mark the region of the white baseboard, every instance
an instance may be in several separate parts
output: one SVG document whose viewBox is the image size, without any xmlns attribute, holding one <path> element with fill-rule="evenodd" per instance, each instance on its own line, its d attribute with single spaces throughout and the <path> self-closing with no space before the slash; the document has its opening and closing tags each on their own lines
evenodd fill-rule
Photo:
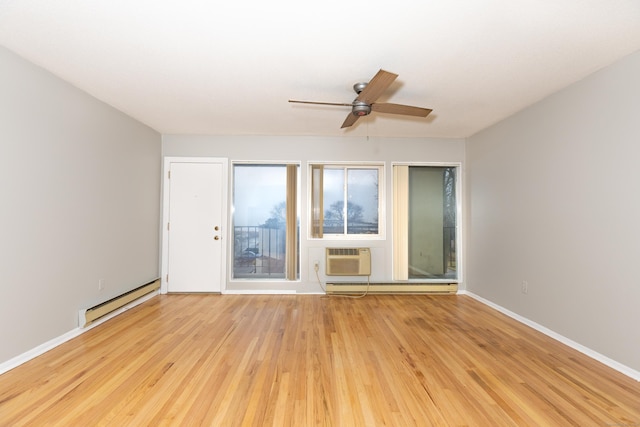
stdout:
<svg viewBox="0 0 640 427">
<path fill-rule="evenodd" d="M 245 289 L 241 290 L 237 289 L 227 289 L 221 292 L 224 295 L 288 295 L 298 293 L 294 290 L 255 290 Z"/>
<path fill-rule="evenodd" d="M 640 371 L 633 369 L 595 351 L 559 334 L 541 325 L 477 295 L 471 292 L 462 289 L 458 294 L 467 295 L 484 304 L 544 334 L 594 359 L 631 378 L 640 381 Z"/>
<path fill-rule="evenodd" d="M 30 350 L 4 362 L 0 363 L 0 375 L 25 363 L 30 360 L 35 358 L 70 340 L 95 327 L 120 314 L 158 295 L 158 291 L 154 291 L 104 316 L 85 327 L 78 327 L 60 336 L 46 342 Z"/>
<path fill-rule="evenodd" d="M 46 342 L 30 350 L 4 362 L 0 364 L 0 375 L 30 360 L 35 358 L 60 345 L 80 335 L 84 330 L 76 328 L 60 336 Z"/>
</svg>

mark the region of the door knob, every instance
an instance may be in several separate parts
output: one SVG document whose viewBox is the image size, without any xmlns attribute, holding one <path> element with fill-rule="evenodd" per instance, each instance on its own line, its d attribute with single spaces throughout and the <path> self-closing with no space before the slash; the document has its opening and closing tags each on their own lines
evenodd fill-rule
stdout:
<svg viewBox="0 0 640 427">
<path fill-rule="evenodd" d="M 219 229 L 219 226 L 215 226 L 214 229 L 216 231 L 220 230 Z"/>
<path fill-rule="evenodd" d="M 220 238 L 220 237 L 216 235 L 214 238 L 214 240 L 219 240 Z"/>
</svg>

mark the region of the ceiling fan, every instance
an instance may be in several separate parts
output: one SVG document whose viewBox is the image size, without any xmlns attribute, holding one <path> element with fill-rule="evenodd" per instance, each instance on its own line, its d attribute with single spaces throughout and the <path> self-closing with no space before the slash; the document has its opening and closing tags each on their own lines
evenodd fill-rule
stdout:
<svg viewBox="0 0 640 427">
<path fill-rule="evenodd" d="M 432 111 L 431 109 L 417 107 L 399 104 L 387 103 L 377 103 L 375 102 L 384 91 L 385 91 L 399 75 L 380 69 L 376 75 L 367 83 L 356 83 L 353 87 L 355 91 L 358 95 L 352 103 L 338 103 L 309 101 L 289 100 L 292 103 L 297 103 L 327 105 L 348 106 L 352 107 L 352 111 L 346 118 L 341 127 L 344 128 L 352 126 L 360 117 L 368 115 L 373 111 L 377 112 L 422 117 L 428 116 Z"/>
</svg>

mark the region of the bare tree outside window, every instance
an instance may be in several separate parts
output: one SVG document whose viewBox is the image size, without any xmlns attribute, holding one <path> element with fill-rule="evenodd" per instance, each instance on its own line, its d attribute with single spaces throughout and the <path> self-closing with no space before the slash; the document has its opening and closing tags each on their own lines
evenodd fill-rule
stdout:
<svg viewBox="0 0 640 427">
<path fill-rule="evenodd" d="M 286 243 L 287 227 L 287 165 L 238 164 L 234 166 L 233 210 L 234 236 L 233 248 L 234 252 L 233 278 L 242 279 L 285 278 L 287 247 Z M 293 248 L 296 254 L 298 248 Z"/>
<path fill-rule="evenodd" d="M 324 170 L 323 191 L 325 206 L 323 227 L 324 233 L 336 235 L 343 234 L 349 235 L 362 234 L 378 234 L 379 202 L 379 168 L 351 167 L 344 167 L 326 166 Z"/>
</svg>

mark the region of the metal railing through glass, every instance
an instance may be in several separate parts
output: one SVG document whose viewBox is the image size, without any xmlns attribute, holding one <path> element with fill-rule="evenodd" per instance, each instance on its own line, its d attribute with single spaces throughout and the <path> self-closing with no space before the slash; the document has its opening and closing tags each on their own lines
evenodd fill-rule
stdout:
<svg viewBox="0 0 640 427">
<path fill-rule="evenodd" d="M 233 278 L 285 278 L 286 230 L 284 224 L 265 225 L 252 226 L 234 226 L 234 251 Z"/>
</svg>

